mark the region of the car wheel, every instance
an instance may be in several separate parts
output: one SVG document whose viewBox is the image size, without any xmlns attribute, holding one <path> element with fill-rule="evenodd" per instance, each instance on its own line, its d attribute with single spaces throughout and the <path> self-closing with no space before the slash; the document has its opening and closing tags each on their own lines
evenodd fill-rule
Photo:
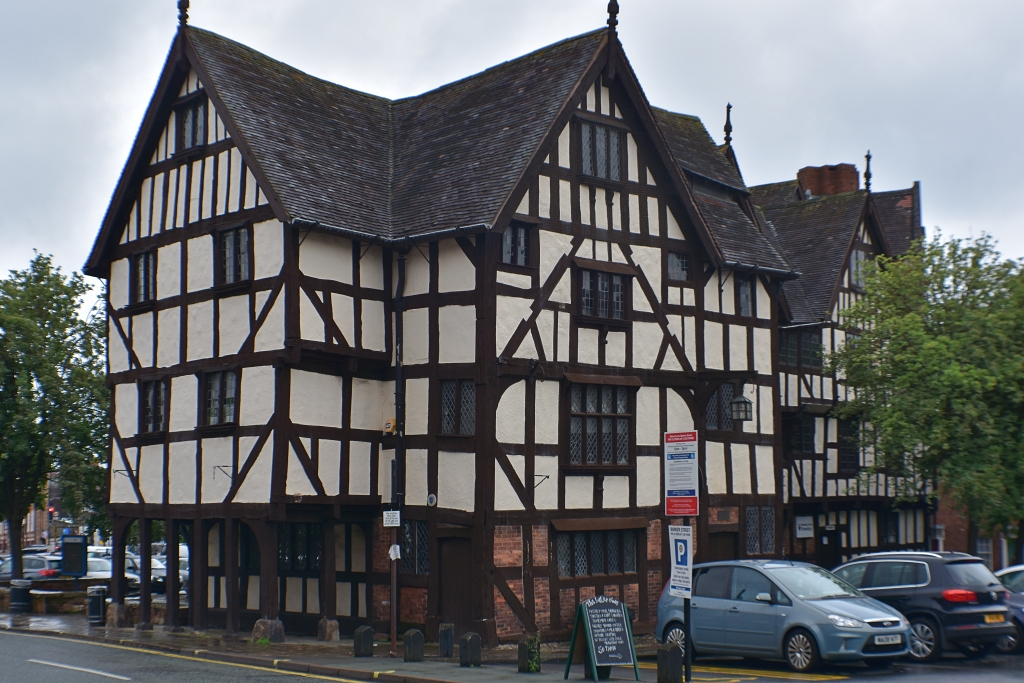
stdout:
<svg viewBox="0 0 1024 683">
<path fill-rule="evenodd" d="M 981 645 L 964 645 L 959 648 L 966 658 L 971 659 L 980 659 L 990 654 L 995 647 L 996 643 L 988 643 Z"/>
<path fill-rule="evenodd" d="M 1008 654 L 1014 653 L 1021 648 L 1022 634 L 1022 629 L 1020 624 L 1014 622 L 1014 633 L 1005 636 L 996 643 L 996 647 L 1001 653 Z"/>
<path fill-rule="evenodd" d="M 784 646 L 784 651 L 787 662 L 794 671 L 801 673 L 811 672 L 819 666 L 820 660 L 817 646 L 813 636 L 810 632 L 804 629 L 796 629 L 787 636 Z"/>
<path fill-rule="evenodd" d="M 938 629 L 934 621 L 927 617 L 915 617 L 910 620 L 909 654 L 913 660 L 921 662 L 929 662 L 938 659 L 942 653 L 942 648 Z"/>
<path fill-rule="evenodd" d="M 677 622 L 671 622 L 665 629 L 663 639 L 664 644 L 672 644 L 677 645 L 685 654 L 685 633 L 683 625 Z"/>
</svg>

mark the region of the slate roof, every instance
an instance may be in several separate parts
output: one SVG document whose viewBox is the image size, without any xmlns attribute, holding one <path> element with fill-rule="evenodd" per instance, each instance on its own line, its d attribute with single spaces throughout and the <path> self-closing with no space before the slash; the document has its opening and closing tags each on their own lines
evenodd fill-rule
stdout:
<svg viewBox="0 0 1024 683">
<path fill-rule="evenodd" d="M 492 224 L 528 161 L 607 34 L 603 29 L 568 39 L 419 96 L 394 101 L 349 89 L 308 75 L 227 38 L 190 26 L 185 29 L 219 96 L 268 177 L 289 217 L 391 240 L 446 229 Z"/>
<path fill-rule="evenodd" d="M 716 145 L 699 118 L 652 107 L 652 111 L 665 139 L 668 144 L 677 163 L 682 169 L 702 176 L 735 189 L 746 191 L 746 187 L 739 173 L 720 148 Z"/>
<path fill-rule="evenodd" d="M 889 245 L 893 255 L 901 255 L 909 250 L 912 242 L 924 236 L 924 230 L 921 224 L 919 186 L 916 182 L 912 188 L 885 192 L 874 192 L 872 197 Z"/>
<path fill-rule="evenodd" d="M 757 227 L 743 210 L 734 198 L 712 196 L 699 192 L 693 192 L 697 207 L 713 234 L 715 242 L 725 259 L 729 263 L 787 273 L 798 270 L 791 265 Z"/>
<path fill-rule="evenodd" d="M 748 187 L 751 199 L 756 205 L 764 207 L 790 203 L 804 199 L 801 195 L 798 180 L 793 180 Z"/>
<path fill-rule="evenodd" d="M 801 273 L 800 281 L 784 283 L 783 288 L 794 323 L 813 322 L 827 318 L 834 289 L 845 262 L 845 258 L 867 198 L 867 191 L 858 191 L 812 198 L 787 204 L 761 208 L 769 224 L 773 238 L 794 268 Z"/>
</svg>

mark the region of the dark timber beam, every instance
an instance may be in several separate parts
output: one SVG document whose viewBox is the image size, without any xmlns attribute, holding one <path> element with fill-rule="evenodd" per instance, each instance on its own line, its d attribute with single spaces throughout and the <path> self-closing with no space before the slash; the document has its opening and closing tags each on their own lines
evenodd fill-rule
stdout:
<svg viewBox="0 0 1024 683">
<path fill-rule="evenodd" d="M 238 547 L 238 520 L 230 518 L 225 520 L 225 531 L 223 541 L 225 545 L 223 553 L 225 564 L 226 618 L 225 631 L 230 634 L 236 634 L 239 630 L 239 602 L 240 598 L 238 576 L 239 572 Z"/>
<path fill-rule="evenodd" d="M 151 604 L 152 600 L 152 520 L 148 518 L 141 518 L 139 522 L 140 568 L 140 600 L 138 629 L 143 630 L 148 630 L 152 628 Z"/>
<path fill-rule="evenodd" d="M 180 630 L 180 606 L 179 602 L 180 582 L 179 567 L 180 563 L 179 550 L 179 522 L 174 519 L 165 519 L 167 573 L 165 582 L 166 598 L 165 625 L 166 630 L 173 631 Z"/>
</svg>

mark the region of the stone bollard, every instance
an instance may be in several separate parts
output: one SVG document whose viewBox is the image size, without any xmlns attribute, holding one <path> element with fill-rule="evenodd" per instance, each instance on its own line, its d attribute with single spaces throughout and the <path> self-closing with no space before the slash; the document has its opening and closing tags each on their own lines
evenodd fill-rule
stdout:
<svg viewBox="0 0 1024 683">
<path fill-rule="evenodd" d="M 479 634 L 472 632 L 468 632 L 460 638 L 459 651 L 460 667 L 480 667 L 482 663 L 482 659 L 481 640 Z"/>
<path fill-rule="evenodd" d="M 126 628 L 132 625 L 131 617 L 127 606 L 123 604 L 111 603 L 106 612 L 106 628 Z"/>
<path fill-rule="evenodd" d="M 676 644 L 667 643 L 658 647 L 657 654 L 657 683 L 678 683 L 682 680 L 683 674 L 683 650 Z"/>
<path fill-rule="evenodd" d="M 332 642 L 340 641 L 339 625 L 337 620 L 322 617 L 318 623 L 318 631 L 317 638 L 319 641 Z"/>
<path fill-rule="evenodd" d="M 539 633 L 528 634 L 519 642 L 518 649 L 518 673 L 539 673 L 541 669 L 540 642 Z"/>
<path fill-rule="evenodd" d="M 355 657 L 373 657 L 373 650 L 374 632 L 371 626 L 364 625 L 356 628 L 353 637 L 354 640 L 353 649 Z"/>
<path fill-rule="evenodd" d="M 409 662 L 422 662 L 424 658 L 424 636 L 422 632 L 417 629 L 410 629 L 403 635 L 404 661 Z"/>
<path fill-rule="evenodd" d="M 454 658 L 454 624 L 448 623 L 441 623 L 439 626 L 439 657 L 449 659 Z"/>
<path fill-rule="evenodd" d="M 253 629 L 251 638 L 254 642 L 265 638 L 272 643 L 283 643 L 285 640 L 285 636 L 283 624 L 279 619 L 260 619 L 255 622 Z"/>
</svg>

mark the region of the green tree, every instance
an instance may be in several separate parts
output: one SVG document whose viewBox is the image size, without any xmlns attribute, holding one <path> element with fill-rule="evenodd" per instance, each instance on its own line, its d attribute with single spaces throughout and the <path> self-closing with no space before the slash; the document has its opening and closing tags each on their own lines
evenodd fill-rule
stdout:
<svg viewBox="0 0 1024 683">
<path fill-rule="evenodd" d="M 59 469 L 63 507 L 73 514 L 84 514 L 94 524 L 102 513 L 105 494 L 108 391 L 105 386 L 105 356 L 104 317 L 96 311 L 85 320 L 79 314 L 91 289 L 78 272 L 66 277 L 49 256 L 36 254 L 26 270 L 11 271 L 8 278 L 0 281 L 0 516 L 7 520 L 13 558 L 12 576 L 22 577 L 21 537 L 23 520 L 32 504 L 42 505 L 49 474 Z"/>
<path fill-rule="evenodd" d="M 860 331 L 831 360 L 856 395 L 839 409 L 845 416 L 863 419 L 862 444 L 875 452 L 870 474 L 880 472 L 899 477 L 898 494 L 901 499 L 917 498 L 931 479 L 981 528 L 988 531 L 1016 528 L 1018 558 L 1024 553 L 1024 391 L 1024 275 L 1018 262 L 1002 259 L 990 238 L 941 241 L 939 235 L 899 259 L 879 258 L 877 267 L 869 268 L 864 296 L 848 313 L 844 324 Z"/>
</svg>

